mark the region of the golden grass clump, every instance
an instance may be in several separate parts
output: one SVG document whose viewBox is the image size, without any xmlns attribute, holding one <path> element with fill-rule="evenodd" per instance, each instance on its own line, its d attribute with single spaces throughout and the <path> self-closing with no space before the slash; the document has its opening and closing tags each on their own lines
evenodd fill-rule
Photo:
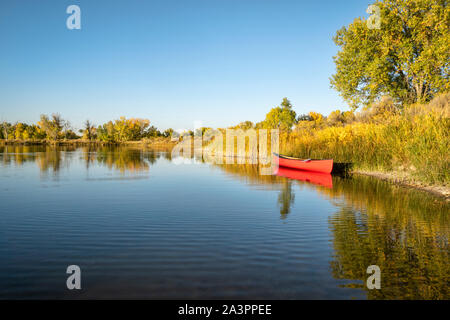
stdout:
<svg viewBox="0 0 450 320">
<path fill-rule="evenodd" d="M 332 158 L 337 162 L 353 163 L 355 169 L 390 171 L 402 171 L 419 180 L 427 183 L 446 184 L 450 183 L 450 150 L 449 146 L 450 122 L 450 92 L 439 96 L 426 105 L 416 105 L 408 106 L 402 109 L 395 105 L 392 99 L 385 98 L 367 110 L 355 114 L 353 118 L 346 116 L 352 121 L 342 121 L 341 113 L 333 112 L 332 120 L 323 121 L 322 125 L 318 125 L 312 121 L 300 121 L 295 130 L 287 136 L 282 139 L 280 147 L 282 153 L 300 158 Z"/>
</svg>

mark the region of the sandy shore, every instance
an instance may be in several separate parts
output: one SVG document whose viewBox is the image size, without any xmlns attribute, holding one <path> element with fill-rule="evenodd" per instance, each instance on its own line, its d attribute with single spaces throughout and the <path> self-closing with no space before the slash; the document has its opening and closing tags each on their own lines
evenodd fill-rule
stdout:
<svg viewBox="0 0 450 320">
<path fill-rule="evenodd" d="M 351 173 L 370 176 L 399 185 L 418 189 L 429 192 L 440 197 L 443 197 L 446 201 L 450 201 L 450 187 L 445 185 L 429 185 L 412 180 L 408 175 L 393 172 L 391 173 L 380 172 L 372 171 L 356 170 Z"/>
</svg>

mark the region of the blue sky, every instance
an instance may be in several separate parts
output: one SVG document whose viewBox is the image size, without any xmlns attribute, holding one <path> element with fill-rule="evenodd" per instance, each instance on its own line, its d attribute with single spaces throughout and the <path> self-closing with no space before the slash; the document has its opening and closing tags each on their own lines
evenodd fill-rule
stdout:
<svg viewBox="0 0 450 320">
<path fill-rule="evenodd" d="M 1 0 L 0 5 L 0 120 L 37 122 L 40 114 L 59 113 L 77 128 L 88 118 L 97 125 L 120 116 L 148 118 L 159 128 L 192 128 L 195 120 L 214 127 L 225 127 L 247 120 L 255 122 L 262 120 L 269 110 L 280 103 L 283 97 L 288 97 L 299 114 L 314 110 L 326 114 L 335 109 L 349 109 L 329 84 L 329 78 L 335 71 L 332 57 L 338 51 L 331 39 L 337 29 L 352 22 L 358 16 L 367 16 L 366 9 L 371 0 L 322 1 L 208 0 L 115 1 L 39 0 Z M 81 7 L 81 30 L 68 30 L 66 26 L 66 9 L 71 3 Z"/>
</svg>

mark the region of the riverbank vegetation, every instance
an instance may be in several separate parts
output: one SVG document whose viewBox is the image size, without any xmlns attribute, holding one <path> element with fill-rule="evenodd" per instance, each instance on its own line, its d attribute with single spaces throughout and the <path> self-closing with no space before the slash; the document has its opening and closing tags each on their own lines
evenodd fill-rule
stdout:
<svg viewBox="0 0 450 320">
<path fill-rule="evenodd" d="M 439 95 L 427 104 L 397 105 L 392 98 L 384 97 L 379 101 L 360 111 L 333 111 L 327 116 L 312 111 L 307 114 L 297 115 L 288 99 L 283 99 L 281 105 L 270 110 L 264 120 L 256 124 L 246 121 L 230 128 L 243 130 L 276 128 L 280 130 L 280 153 L 301 158 L 331 158 L 340 163 L 352 163 L 354 170 L 362 171 L 393 172 L 400 176 L 431 184 L 448 185 L 450 181 L 450 93 Z M 142 144 L 176 144 L 170 140 L 174 131 L 170 129 L 162 132 L 150 126 L 148 120 L 123 118 L 95 127 L 88 120 L 79 137 L 67 126 L 67 122 L 57 115 L 51 117 L 43 116 L 37 124 L 29 125 L 22 123 L 11 124 L 3 123 L 1 127 L 1 137 L 12 143 L 23 142 L 73 144 L 79 143 L 96 144 L 112 144 L 117 143 L 137 145 Z M 208 134 L 207 128 L 202 128 L 202 134 Z M 225 129 L 220 129 L 224 136 L 225 143 Z"/>
<path fill-rule="evenodd" d="M 432 184 L 449 184 L 450 180 L 450 118 L 449 95 L 450 85 L 449 77 L 450 9 L 444 0 L 417 0 L 413 1 L 384 0 L 374 2 L 380 10 L 380 28 L 369 28 L 367 19 L 359 18 L 337 31 L 333 41 L 340 48 L 335 58 L 336 72 L 331 79 L 331 84 L 349 104 L 351 111 L 343 112 L 337 110 L 326 118 L 319 114 L 311 113 L 299 121 L 292 133 L 287 136 L 282 144 L 282 150 L 291 155 L 312 158 L 333 158 L 339 162 L 352 162 L 357 169 L 400 172 L 415 179 Z"/>
<path fill-rule="evenodd" d="M 4 142 L 36 144 L 55 143 L 101 143 L 99 144 L 112 143 L 110 144 L 139 142 L 148 143 L 158 143 L 169 142 L 173 133 L 173 129 L 168 129 L 162 132 L 154 126 L 150 126 L 150 122 L 148 119 L 132 118 L 127 119 L 125 117 L 96 126 L 90 121 L 86 120 L 82 128 L 76 133 L 72 128 L 69 121 L 65 120 L 58 114 L 52 114 L 50 117 L 46 115 L 41 115 L 40 120 L 35 124 L 28 124 L 20 122 L 13 124 L 6 122 L 0 123 L 0 137 Z"/>
<path fill-rule="evenodd" d="M 437 0 L 417 0 L 413 1 L 383 0 L 375 3 L 380 9 L 380 28 L 369 28 L 367 19 L 357 18 L 349 25 L 338 30 L 333 40 L 340 50 L 335 57 L 336 72 L 331 78 L 331 86 L 338 91 L 349 106 L 349 110 L 335 110 L 327 116 L 314 111 L 299 116 L 288 99 L 284 98 L 280 105 L 270 110 L 263 121 L 256 123 L 246 121 L 230 128 L 245 131 L 251 129 L 280 129 L 280 153 L 301 158 L 333 158 L 335 162 L 351 164 L 356 171 L 388 173 L 401 178 L 422 183 L 446 186 L 450 185 L 450 85 L 449 76 L 450 10 L 445 1 Z M 175 144 L 179 135 L 171 129 L 161 132 L 146 119 L 124 117 L 96 126 L 89 121 L 84 122 L 84 128 L 75 133 L 69 123 L 56 113 L 50 117 L 43 114 L 37 124 L 14 123 L 0 123 L 0 137 L 3 141 L 45 143 L 95 143 L 102 144 L 145 143 Z M 220 132 L 225 146 L 226 129 L 211 130 L 203 128 L 186 132 L 187 136 L 204 136 L 203 146 L 211 142 L 210 137 Z"/>
<path fill-rule="evenodd" d="M 311 158 L 332 158 L 337 162 L 352 163 L 356 169 L 405 172 L 418 179 L 431 183 L 450 183 L 450 156 L 449 152 L 450 134 L 450 94 L 445 94 L 437 97 L 427 104 L 418 104 L 402 107 L 398 106 L 389 98 L 384 98 L 367 109 L 360 112 L 342 112 L 338 110 L 333 112 L 327 117 L 313 113 L 309 113 L 309 119 L 299 120 L 293 131 L 282 136 L 280 147 L 282 153 L 298 157 Z"/>
<path fill-rule="evenodd" d="M 246 130 L 251 129 L 279 129 L 280 141 L 279 145 L 280 153 L 290 156 L 308 159 L 334 159 L 336 163 L 350 164 L 354 171 L 391 173 L 402 180 L 419 181 L 427 184 L 448 185 L 450 181 L 450 92 L 436 96 L 430 103 L 405 105 L 397 104 L 391 97 L 384 97 L 360 111 L 333 111 L 328 116 L 312 111 L 307 114 L 297 116 L 289 100 L 285 98 L 280 106 L 274 108 L 266 115 L 266 119 L 256 124 L 247 121 L 229 128 Z M 225 139 L 225 129 L 221 130 Z"/>
<path fill-rule="evenodd" d="M 449 65 L 450 57 L 449 42 L 450 8 L 442 0 L 417 0 L 413 1 L 384 0 L 374 2 L 380 11 L 380 25 L 376 28 L 369 27 L 370 21 L 359 17 L 349 25 L 338 30 L 333 40 L 340 50 L 335 57 L 336 72 L 331 78 L 331 86 L 337 90 L 350 107 L 349 111 L 336 110 L 327 116 L 314 112 L 297 116 L 288 100 L 284 99 L 281 105 L 271 110 L 264 121 L 257 124 L 253 128 L 280 128 L 280 151 L 285 154 L 303 158 L 333 158 L 336 162 L 353 163 L 355 170 L 393 172 L 400 176 L 431 184 L 449 185 L 450 181 L 450 111 L 449 102 L 450 96 Z"/>
</svg>

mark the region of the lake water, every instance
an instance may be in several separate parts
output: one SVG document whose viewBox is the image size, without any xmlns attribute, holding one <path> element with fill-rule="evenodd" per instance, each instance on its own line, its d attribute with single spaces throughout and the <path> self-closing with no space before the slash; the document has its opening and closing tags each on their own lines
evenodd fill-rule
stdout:
<svg viewBox="0 0 450 320">
<path fill-rule="evenodd" d="M 333 176 L 331 185 L 310 179 L 313 183 L 276 176 L 261 176 L 255 165 L 215 165 L 201 162 L 179 164 L 172 161 L 170 152 L 143 149 L 10 146 L 0 148 L 0 299 L 45 298 L 124 298 L 299 299 L 449 299 L 450 268 L 449 263 L 450 208 L 446 201 L 423 192 L 399 187 L 368 177 L 345 178 Z M 77 264 L 81 269 L 81 291 L 66 289 L 66 267 Z M 377 264 L 381 270 L 381 290 L 370 290 L 366 288 L 367 268 Z"/>
</svg>

